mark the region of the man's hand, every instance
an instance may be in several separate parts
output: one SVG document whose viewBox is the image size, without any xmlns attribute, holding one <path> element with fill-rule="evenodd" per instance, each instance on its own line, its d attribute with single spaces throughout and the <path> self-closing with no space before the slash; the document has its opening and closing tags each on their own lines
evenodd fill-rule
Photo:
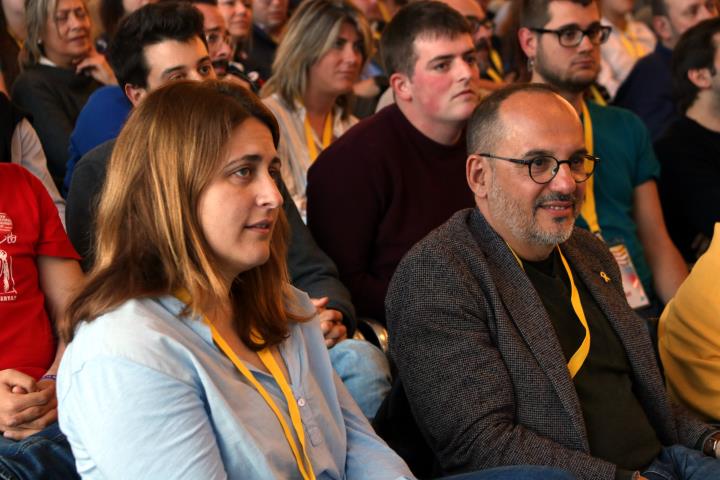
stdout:
<svg viewBox="0 0 720 480">
<path fill-rule="evenodd" d="M 321 322 L 321 327 L 327 348 L 331 348 L 338 343 L 347 338 L 347 330 L 342 321 L 343 318 L 342 313 L 336 310 L 326 308 L 329 301 L 328 297 L 324 297 L 317 299 L 310 299 L 315 307 Z"/>
<path fill-rule="evenodd" d="M 43 429 L 57 419 L 57 403 L 55 395 L 55 385 L 53 381 L 46 381 L 36 382 L 32 377 L 12 369 L 0 371 L 0 429 L 4 437 L 16 440 L 21 440 Z"/>
</svg>

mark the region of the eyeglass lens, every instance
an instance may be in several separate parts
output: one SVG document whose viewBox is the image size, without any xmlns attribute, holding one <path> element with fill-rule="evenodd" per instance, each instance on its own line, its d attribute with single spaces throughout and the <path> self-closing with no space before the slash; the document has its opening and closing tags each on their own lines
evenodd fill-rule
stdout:
<svg viewBox="0 0 720 480">
<path fill-rule="evenodd" d="M 551 156 L 540 156 L 533 159 L 529 165 L 530 175 L 533 180 L 538 183 L 548 183 L 556 176 L 562 164 L 568 164 L 573 178 L 576 182 L 581 182 L 587 180 L 594 170 L 595 164 L 593 157 L 587 156 L 581 156 L 570 159 L 566 161 L 559 161 L 555 158 Z"/>
</svg>

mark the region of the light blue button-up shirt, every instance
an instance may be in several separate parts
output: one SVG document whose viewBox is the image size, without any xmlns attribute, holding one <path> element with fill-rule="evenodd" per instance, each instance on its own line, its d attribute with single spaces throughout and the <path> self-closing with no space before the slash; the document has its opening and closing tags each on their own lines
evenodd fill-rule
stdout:
<svg viewBox="0 0 720 480">
<path fill-rule="evenodd" d="M 279 422 L 264 400 L 214 344 L 209 328 L 198 319 L 179 317 L 184 304 L 172 296 L 130 301 L 91 322 L 81 324 L 63 356 L 58 377 L 59 422 L 72 447 L 79 472 L 84 479 L 291 479 L 300 478 L 299 470 Z M 317 318 L 309 322 L 290 325 L 290 337 L 278 347 L 289 372 L 292 391 L 299 408 L 307 440 L 308 453 L 317 479 L 384 479 L 413 478 L 407 466 L 376 434 L 333 371 Z M 272 397 L 291 426 L 286 400 L 272 376 L 247 365 Z M 314 310 L 306 294 L 296 291 L 299 303 L 310 315 Z"/>
</svg>

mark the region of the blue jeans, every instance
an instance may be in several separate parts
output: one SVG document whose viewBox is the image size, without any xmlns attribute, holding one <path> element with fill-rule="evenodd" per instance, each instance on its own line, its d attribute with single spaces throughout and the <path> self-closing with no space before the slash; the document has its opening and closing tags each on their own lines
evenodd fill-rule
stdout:
<svg viewBox="0 0 720 480">
<path fill-rule="evenodd" d="M 442 478 L 441 480 L 573 480 L 577 478 L 568 472 L 556 468 L 539 466 L 508 466 L 457 475 Z"/>
<path fill-rule="evenodd" d="M 678 445 L 663 448 L 657 458 L 643 474 L 646 477 L 650 480 L 715 480 L 720 479 L 720 460 L 704 455 L 702 452 Z"/>
<path fill-rule="evenodd" d="M 366 417 L 371 421 L 374 417 L 382 402 L 389 392 L 391 387 L 391 375 L 388 360 L 382 351 L 367 341 L 363 340 L 348 339 L 337 344 L 329 350 L 331 364 L 343 382 L 345 386 Z"/>
<path fill-rule="evenodd" d="M 60 430 L 57 421 L 43 430 L 21 441 L 13 441 L 0 436 L 0 480 L 71 480 L 80 478 L 76 471 L 74 458 L 69 443 Z"/>
</svg>

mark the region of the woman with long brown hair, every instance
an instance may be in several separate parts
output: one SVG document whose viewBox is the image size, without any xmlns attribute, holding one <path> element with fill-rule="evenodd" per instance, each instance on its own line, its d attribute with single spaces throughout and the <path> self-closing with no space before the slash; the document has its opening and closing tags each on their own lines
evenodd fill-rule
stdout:
<svg viewBox="0 0 720 480">
<path fill-rule="evenodd" d="M 58 385 L 61 429 L 68 435 L 82 478 L 201 478 L 206 479 L 327 478 L 397 478 L 411 475 L 403 462 L 375 434 L 332 370 L 315 310 L 307 295 L 289 286 L 285 264 L 286 224 L 275 179 L 281 169 L 277 158 L 278 126 L 271 113 L 253 96 L 240 87 L 224 82 L 209 81 L 199 83 L 175 82 L 150 94 L 132 113 L 115 145 L 97 215 L 96 261 L 87 282 L 70 307 L 62 337 L 71 342 L 63 358 Z"/>
</svg>

